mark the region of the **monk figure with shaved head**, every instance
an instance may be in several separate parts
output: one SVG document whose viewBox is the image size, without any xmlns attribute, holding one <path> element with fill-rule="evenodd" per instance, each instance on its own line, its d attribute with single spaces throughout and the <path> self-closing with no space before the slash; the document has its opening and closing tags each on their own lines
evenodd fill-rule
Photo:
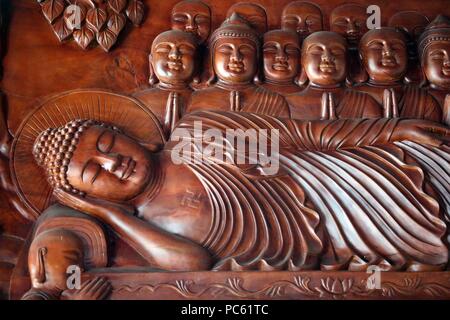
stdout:
<svg viewBox="0 0 450 320">
<path fill-rule="evenodd" d="M 372 30 L 366 33 L 361 40 L 360 45 L 360 55 L 363 64 L 368 74 L 368 82 L 363 85 L 356 86 L 355 89 L 364 92 L 369 93 L 378 103 L 383 104 L 386 116 L 425 119 L 436 121 L 441 121 L 442 116 L 442 112 L 440 107 L 436 100 L 423 89 L 413 85 L 403 85 L 403 79 L 407 69 L 408 60 L 406 39 L 402 32 L 393 28 L 382 28 Z"/>
<path fill-rule="evenodd" d="M 320 31 L 309 36 L 304 40 L 302 48 L 302 78 L 309 81 L 307 88 L 301 92 L 292 94 L 286 97 L 291 109 L 292 117 L 296 119 L 365 118 L 374 118 L 379 117 L 383 114 L 380 105 L 372 98 L 366 94 L 359 93 L 345 87 L 345 81 L 347 74 L 347 43 L 345 39 L 335 32 Z"/>
<path fill-rule="evenodd" d="M 197 47 L 197 42 L 196 38 L 193 34 L 177 30 L 171 30 L 159 34 L 154 40 L 151 49 L 151 53 L 149 57 L 150 73 L 150 83 L 154 85 L 154 88 L 139 92 L 135 96 L 149 108 L 158 118 L 167 137 L 169 136 L 175 124 L 183 114 L 188 103 L 192 92 L 190 84 L 193 80 L 196 71 Z"/>
</svg>

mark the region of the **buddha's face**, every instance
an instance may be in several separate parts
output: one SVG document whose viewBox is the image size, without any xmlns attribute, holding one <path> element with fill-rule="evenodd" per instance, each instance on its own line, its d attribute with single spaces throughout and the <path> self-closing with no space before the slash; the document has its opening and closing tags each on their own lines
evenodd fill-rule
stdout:
<svg viewBox="0 0 450 320">
<path fill-rule="evenodd" d="M 67 178 L 70 184 L 75 188 L 86 193 L 90 196 L 113 201 L 125 201 L 133 198 L 143 191 L 151 175 L 151 161 L 146 150 L 134 140 L 114 130 L 99 126 L 92 126 L 81 135 L 68 167 Z"/>
<path fill-rule="evenodd" d="M 257 71 L 257 62 L 256 64 L 257 49 L 255 43 L 249 39 L 243 38 L 220 38 L 216 43 L 214 47 L 213 60 L 214 70 L 218 78 L 226 82 L 233 83 L 246 83 L 251 82 Z"/>
<path fill-rule="evenodd" d="M 323 29 L 322 14 L 320 9 L 316 6 L 312 4 L 305 2 L 297 1 L 287 5 L 284 9 L 282 13 L 281 24 L 281 29 L 297 32 L 301 39 L 303 39 L 313 32 L 320 31 Z"/>
<path fill-rule="evenodd" d="M 344 81 L 347 73 L 347 48 L 345 39 L 335 33 L 329 32 L 319 32 L 311 35 L 304 41 L 302 49 L 302 61 L 304 70 L 308 77 L 309 81 L 313 84 L 321 86 L 328 86 L 340 84 Z"/>
<path fill-rule="evenodd" d="M 209 7 L 201 1 L 191 0 L 188 0 L 177 3 L 174 7 L 172 11 L 172 29 L 177 30 L 188 32 L 195 34 L 200 39 L 200 43 L 204 43 L 210 34 L 211 28 L 211 15 Z"/>
<path fill-rule="evenodd" d="M 362 40 L 360 46 L 360 52 L 363 63 L 368 73 L 370 78 L 376 82 L 389 82 L 401 80 L 406 71 L 407 65 L 407 50 L 405 40 L 401 33 L 392 29 L 373 29 Z"/>
<path fill-rule="evenodd" d="M 59 229 L 57 230 L 50 230 L 39 235 L 33 242 L 30 248 L 28 259 L 29 270 L 33 287 L 38 288 L 57 288 L 61 290 L 67 289 L 67 267 L 74 265 L 83 269 L 84 257 L 82 241 L 71 232 Z"/>
<path fill-rule="evenodd" d="M 267 15 L 264 9 L 260 6 L 254 3 L 242 2 L 243 3 L 238 3 L 230 7 L 227 13 L 226 18 L 230 18 L 234 12 L 236 13 L 250 24 L 251 27 L 258 31 L 261 35 L 265 33 L 268 29 L 267 20 Z"/>
<path fill-rule="evenodd" d="M 293 80 L 298 73 L 299 69 L 300 48 L 297 33 L 286 31 L 271 31 L 264 35 L 263 55 L 264 63 L 264 74 L 266 79 L 276 81 Z"/>
<path fill-rule="evenodd" d="M 158 37 L 152 45 L 152 63 L 154 71 L 159 80 L 164 83 L 183 82 L 189 82 L 194 75 L 195 67 L 196 43 L 190 35 L 184 32 L 176 31 L 169 31 Z"/>
<path fill-rule="evenodd" d="M 423 57 L 423 69 L 428 80 L 431 84 L 448 90 L 450 89 L 450 41 L 435 42 L 430 44 L 425 51 Z"/>
<path fill-rule="evenodd" d="M 361 38 L 368 30 L 366 24 L 367 15 L 365 7 L 358 5 L 344 5 L 338 7 L 332 11 L 330 19 L 330 27 L 331 31 L 336 32 L 340 34 L 346 38 L 350 46 L 355 47 L 359 42 Z"/>
</svg>

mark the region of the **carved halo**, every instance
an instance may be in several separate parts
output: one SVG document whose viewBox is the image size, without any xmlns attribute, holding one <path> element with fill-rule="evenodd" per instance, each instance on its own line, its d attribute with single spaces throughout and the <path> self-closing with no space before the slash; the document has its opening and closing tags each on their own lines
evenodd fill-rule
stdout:
<svg viewBox="0 0 450 320">
<path fill-rule="evenodd" d="M 163 145 L 165 141 L 161 127 L 155 115 L 133 98 L 100 90 L 77 90 L 59 94 L 48 99 L 35 109 L 31 113 L 20 126 L 12 145 L 10 167 L 11 165 L 11 175 L 19 196 L 30 210 L 35 219 L 48 207 L 51 201 L 53 190 L 47 181 L 45 173 L 34 160 L 32 152 L 34 142 L 40 133 L 50 127 L 56 128 L 72 120 L 79 119 L 91 119 L 111 124 L 123 130 L 126 134 L 135 139 L 145 146 L 150 147 L 154 150 Z"/>
</svg>

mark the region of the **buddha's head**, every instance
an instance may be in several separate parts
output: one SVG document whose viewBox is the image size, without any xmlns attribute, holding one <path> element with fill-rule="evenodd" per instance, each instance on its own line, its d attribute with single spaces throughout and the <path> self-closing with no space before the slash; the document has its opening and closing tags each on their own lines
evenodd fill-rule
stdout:
<svg viewBox="0 0 450 320">
<path fill-rule="evenodd" d="M 330 20 L 330 30 L 338 33 L 345 37 L 349 43 L 350 47 L 357 47 L 361 37 L 368 31 L 366 23 L 367 18 L 366 7 L 361 5 L 355 4 L 345 4 L 335 8 L 331 13 Z"/>
<path fill-rule="evenodd" d="M 403 30 L 409 36 L 408 40 L 417 41 L 427 25 L 428 25 L 430 21 L 427 17 L 420 13 L 415 11 L 402 11 L 393 15 L 390 19 L 388 25 L 390 27 L 397 28 Z"/>
<path fill-rule="evenodd" d="M 183 31 L 195 34 L 198 38 L 200 43 L 204 43 L 210 35 L 211 27 L 211 11 L 208 5 L 201 1 L 197 0 L 185 0 L 178 3 L 173 7 L 171 20 L 172 24 L 172 29 Z"/>
<path fill-rule="evenodd" d="M 344 82 L 347 74 L 347 42 L 342 36 L 334 32 L 325 31 L 321 31 L 312 34 L 305 39 L 302 46 L 302 72 L 305 72 L 311 84 L 321 87 L 334 86 Z"/>
<path fill-rule="evenodd" d="M 151 157 L 147 150 L 136 141 L 122 133 L 116 127 L 110 127 L 102 123 L 91 120 L 74 120 L 59 128 L 50 128 L 40 134 L 34 143 L 33 154 L 38 164 L 44 168 L 50 185 L 54 188 L 59 188 L 71 193 L 89 196 L 106 200 L 118 202 L 125 202 L 137 196 L 145 189 L 153 174 Z"/>
<path fill-rule="evenodd" d="M 193 79 L 196 69 L 197 40 L 193 34 L 177 30 L 171 30 L 159 34 L 154 40 L 152 44 L 150 58 L 150 83 L 153 84 L 158 81 L 165 84 L 189 84 Z"/>
<path fill-rule="evenodd" d="M 390 27 L 396 28 L 404 32 L 407 41 L 408 57 L 411 59 L 417 59 L 417 42 L 420 36 L 423 32 L 425 28 L 429 23 L 429 21 L 427 17 L 418 12 L 412 11 L 402 11 L 393 15 L 390 19 L 388 25 Z"/>
<path fill-rule="evenodd" d="M 234 84 L 244 84 L 252 82 L 258 71 L 258 64 L 260 53 L 260 44 L 259 35 L 245 20 L 235 13 L 218 28 L 211 34 L 210 42 L 211 62 L 213 74 L 209 81 L 210 83 L 217 79 L 225 83 Z"/>
<path fill-rule="evenodd" d="M 226 19 L 228 19 L 235 13 L 239 15 L 242 18 L 253 28 L 262 36 L 268 29 L 267 17 L 266 10 L 260 5 L 255 3 L 245 2 L 240 2 L 231 6 L 227 12 Z"/>
<path fill-rule="evenodd" d="M 263 51 L 264 76 L 267 81 L 278 82 L 293 82 L 298 74 L 300 63 L 300 48 L 298 36 L 295 32 L 284 30 L 273 30 L 264 34 Z"/>
<path fill-rule="evenodd" d="M 34 238 L 30 246 L 28 257 L 28 263 L 31 281 L 34 288 L 43 289 L 56 289 L 60 291 L 67 289 L 67 270 L 69 266 L 77 266 L 83 271 L 84 253 L 82 240 L 74 233 L 70 231 L 59 228 L 49 230 L 41 233 Z"/>
<path fill-rule="evenodd" d="M 385 28 L 374 29 L 367 32 L 360 41 L 359 51 L 362 62 L 372 82 L 382 84 L 396 82 L 402 80 L 407 70 L 407 64 L 408 60 L 406 42 L 403 32 L 393 28 L 383 27 Z"/>
<path fill-rule="evenodd" d="M 299 35 L 300 39 L 304 39 L 306 37 L 310 34 L 314 32 L 323 30 L 323 21 L 322 12 L 320 8 L 316 5 L 312 3 L 304 1 L 295 1 L 287 4 L 282 11 L 281 24 L 282 29 L 296 32 Z"/>
<path fill-rule="evenodd" d="M 431 86 L 439 89 L 450 90 L 450 19 L 444 16 L 438 16 L 425 30 L 420 39 L 419 44 L 419 53 L 421 60 L 421 64 L 425 75 Z"/>
</svg>

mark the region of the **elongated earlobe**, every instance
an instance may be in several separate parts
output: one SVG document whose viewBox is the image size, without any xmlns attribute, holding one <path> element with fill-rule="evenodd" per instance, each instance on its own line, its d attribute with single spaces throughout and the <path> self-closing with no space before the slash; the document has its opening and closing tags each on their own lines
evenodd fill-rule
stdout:
<svg viewBox="0 0 450 320">
<path fill-rule="evenodd" d="M 257 73 L 253 79 L 253 82 L 258 85 L 262 84 L 263 82 L 261 79 L 260 75 L 258 74 Z"/>
<path fill-rule="evenodd" d="M 38 262 L 37 279 L 36 277 L 37 282 L 41 284 L 45 282 L 46 280 L 45 261 L 45 256 L 47 253 L 47 248 L 45 247 L 41 247 L 43 248 L 39 248 L 38 253 Z"/>
<path fill-rule="evenodd" d="M 160 81 L 158 79 L 155 74 L 153 66 L 152 56 L 150 53 L 149 58 L 149 83 L 152 87 L 153 86 Z"/>
<path fill-rule="evenodd" d="M 419 86 L 421 87 L 425 87 L 429 85 L 429 83 L 425 73 L 423 65 L 421 63 L 420 75 L 421 73 L 421 80 Z"/>
<path fill-rule="evenodd" d="M 297 85 L 301 87 L 303 87 L 307 85 L 309 79 L 308 78 L 306 72 L 305 72 L 303 67 L 302 66 L 300 74 L 296 80 Z"/>
</svg>

